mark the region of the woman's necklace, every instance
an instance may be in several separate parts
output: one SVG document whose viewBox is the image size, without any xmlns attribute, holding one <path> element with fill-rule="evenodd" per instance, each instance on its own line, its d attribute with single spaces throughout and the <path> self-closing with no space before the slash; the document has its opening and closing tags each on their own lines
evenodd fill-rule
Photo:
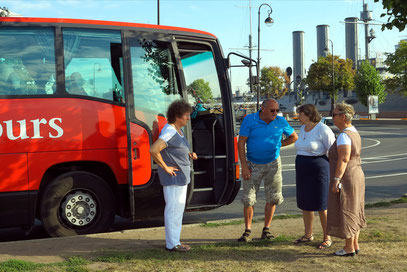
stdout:
<svg viewBox="0 0 407 272">
<path fill-rule="evenodd" d="M 309 132 L 315 127 L 317 123 L 312 123 L 309 125 L 305 125 L 304 130 L 303 136 L 303 140 L 307 140 L 306 139 L 308 132 Z"/>
<path fill-rule="evenodd" d="M 183 136 L 183 134 L 180 128 L 178 128 L 176 124 L 172 124 L 178 133 L 182 136 Z"/>
</svg>

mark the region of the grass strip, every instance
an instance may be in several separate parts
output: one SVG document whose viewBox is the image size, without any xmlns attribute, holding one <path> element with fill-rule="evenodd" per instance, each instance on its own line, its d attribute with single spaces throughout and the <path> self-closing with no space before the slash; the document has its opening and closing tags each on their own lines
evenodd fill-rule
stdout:
<svg viewBox="0 0 407 272">
<path fill-rule="evenodd" d="M 374 208 L 388 207 L 396 204 L 407 203 L 407 197 L 403 197 L 401 198 L 389 201 L 377 202 L 375 203 L 365 204 L 365 209 Z"/>
<path fill-rule="evenodd" d="M 10 259 L 10 260 L 3 262 L 0 263 L 0 272 L 11 272 L 30 271 L 35 271 L 45 266 L 42 264 L 37 264 L 32 262 L 28 262 L 20 260 Z"/>
</svg>

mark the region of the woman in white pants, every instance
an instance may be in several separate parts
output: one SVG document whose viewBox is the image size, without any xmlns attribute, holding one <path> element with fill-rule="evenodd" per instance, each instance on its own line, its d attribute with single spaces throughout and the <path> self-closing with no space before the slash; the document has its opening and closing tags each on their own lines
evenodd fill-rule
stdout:
<svg viewBox="0 0 407 272">
<path fill-rule="evenodd" d="M 178 99 L 170 105 L 167 112 L 167 118 L 168 122 L 162 130 L 158 139 L 151 147 L 150 152 L 154 160 L 159 166 L 158 171 L 160 182 L 163 187 L 164 196 L 166 204 L 164 213 L 166 244 L 166 249 L 169 251 L 186 252 L 190 250 L 190 246 L 180 243 L 180 237 L 182 225 L 182 221 L 186 200 L 187 186 L 190 182 L 190 158 L 197 159 L 196 153 L 190 153 L 190 147 L 181 128 L 188 124 L 192 110 L 191 106 L 187 103 Z"/>
</svg>

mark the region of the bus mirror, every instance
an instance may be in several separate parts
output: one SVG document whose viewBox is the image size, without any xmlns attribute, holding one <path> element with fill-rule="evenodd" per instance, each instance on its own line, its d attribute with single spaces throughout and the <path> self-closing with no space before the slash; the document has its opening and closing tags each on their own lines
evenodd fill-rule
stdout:
<svg viewBox="0 0 407 272">
<path fill-rule="evenodd" d="M 256 66 L 257 64 L 257 62 L 256 61 L 241 54 L 233 52 L 230 52 L 227 57 L 228 58 L 224 59 L 224 63 L 227 68 L 236 67 L 245 67 Z M 244 62 L 242 61 L 243 64 L 241 65 L 231 65 L 230 61 L 230 57 L 231 55 L 235 55 L 245 60 Z M 250 63 L 254 63 L 254 65 L 252 64 Z"/>
</svg>

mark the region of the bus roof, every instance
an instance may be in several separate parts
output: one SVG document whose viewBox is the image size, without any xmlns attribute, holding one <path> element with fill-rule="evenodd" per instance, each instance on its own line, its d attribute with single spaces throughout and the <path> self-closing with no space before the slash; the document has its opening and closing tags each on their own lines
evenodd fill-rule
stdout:
<svg viewBox="0 0 407 272">
<path fill-rule="evenodd" d="M 23 17 L 0 17 L 0 22 L 7 22 L 30 23 L 49 23 L 70 24 L 93 25 L 100 25 L 111 26 L 132 27 L 153 29 L 162 30 L 169 30 L 194 33 L 210 36 L 216 38 L 216 36 L 208 32 L 193 29 L 178 27 L 160 25 L 146 24 L 136 23 L 122 22 L 112 21 L 96 20 L 80 19 L 58 18 L 45 18 Z"/>
</svg>

